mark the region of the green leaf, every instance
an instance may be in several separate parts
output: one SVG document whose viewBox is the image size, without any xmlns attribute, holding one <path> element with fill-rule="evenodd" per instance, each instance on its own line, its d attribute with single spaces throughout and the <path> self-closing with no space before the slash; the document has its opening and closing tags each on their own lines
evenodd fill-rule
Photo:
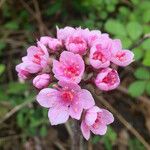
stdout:
<svg viewBox="0 0 150 150">
<path fill-rule="evenodd" d="M 92 139 L 92 143 L 95 144 L 99 142 L 100 140 L 100 136 L 94 136 Z"/>
<path fill-rule="evenodd" d="M 136 40 L 137 39 L 142 35 L 143 29 L 141 25 L 137 22 L 129 22 L 127 25 L 127 31 L 129 36 L 132 40 Z"/>
<path fill-rule="evenodd" d="M 5 24 L 5 28 L 13 30 L 15 30 L 19 29 L 19 25 L 18 22 L 14 21 L 11 21 Z"/>
<path fill-rule="evenodd" d="M 141 45 L 144 50 L 149 50 L 150 48 L 150 39 L 148 39 L 144 41 Z"/>
<path fill-rule="evenodd" d="M 122 36 L 126 36 L 126 33 L 124 25 L 120 23 L 120 22 L 116 20 L 111 19 L 109 20 L 105 23 L 105 30 L 110 33 L 116 35 Z"/>
<path fill-rule="evenodd" d="M 138 68 L 135 72 L 134 74 L 137 79 L 143 79 L 147 80 L 150 79 L 150 73 L 147 69 L 140 67 L 142 68 Z"/>
<path fill-rule="evenodd" d="M 143 17 L 142 18 L 145 23 L 146 23 L 150 22 L 150 9 L 148 10 L 147 10 L 143 13 Z"/>
<path fill-rule="evenodd" d="M 144 51 L 140 48 L 137 48 L 133 49 L 133 51 L 135 60 L 137 60 L 141 59 L 144 55 Z"/>
<path fill-rule="evenodd" d="M 145 56 L 143 61 L 143 65 L 148 66 L 150 66 L 150 50 L 148 50 L 147 52 L 146 50 Z"/>
<path fill-rule="evenodd" d="M 0 75 L 5 71 L 5 67 L 6 68 L 4 64 L 0 64 Z"/>
<path fill-rule="evenodd" d="M 150 80 L 146 85 L 146 92 L 150 97 Z"/>
<path fill-rule="evenodd" d="M 47 135 L 47 130 L 46 126 L 43 125 L 40 129 L 40 134 L 43 138 L 44 137 Z"/>
<path fill-rule="evenodd" d="M 131 95 L 131 96 L 136 97 L 141 96 L 144 92 L 146 84 L 146 82 L 144 81 L 136 81 L 131 84 L 130 85 L 128 89 L 128 90 Z"/>
<path fill-rule="evenodd" d="M 6 91 L 10 94 L 14 94 L 23 93 L 28 89 L 28 84 L 21 83 L 15 82 L 10 82 L 8 86 L 8 90 Z"/>
</svg>

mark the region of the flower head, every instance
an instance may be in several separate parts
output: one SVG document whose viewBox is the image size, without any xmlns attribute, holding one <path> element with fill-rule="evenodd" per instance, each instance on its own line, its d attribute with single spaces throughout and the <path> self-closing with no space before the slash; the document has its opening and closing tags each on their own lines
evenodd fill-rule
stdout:
<svg viewBox="0 0 150 150">
<path fill-rule="evenodd" d="M 48 113 L 49 119 L 52 125 L 55 125 L 63 123 L 67 121 L 69 117 L 70 116 L 78 120 L 80 119 L 83 109 L 87 109 L 91 107 L 95 104 L 94 100 L 91 94 L 88 90 L 82 89 L 81 90 L 80 86 L 74 83 L 64 82 L 62 82 L 62 81 L 58 83 L 60 87 L 56 88 L 57 89 L 47 88 L 41 90 L 37 97 L 37 100 L 41 106 L 48 108 L 50 108 Z"/>
<path fill-rule="evenodd" d="M 27 56 L 23 57 L 22 59 L 23 63 L 20 63 L 22 64 L 16 67 L 17 72 L 20 72 L 20 69 L 23 70 L 24 73 L 23 74 L 21 73 L 22 75 L 25 74 L 28 72 L 29 73 L 34 74 L 32 73 L 37 73 L 47 66 L 48 64 L 49 59 L 49 55 L 47 50 L 45 46 L 42 43 L 38 42 L 38 46 L 37 47 L 35 46 L 30 46 L 27 50 Z M 26 73 L 24 72 L 25 71 L 26 71 Z"/>
<path fill-rule="evenodd" d="M 100 37 L 97 41 L 96 40 L 93 46 L 91 47 L 90 52 L 90 63 L 93 67 L 97 69 L 101 68 L 105 68 L 109 66 L 110 64 L 111 52 L 110 50 L 111 42 L 110 38 L 106 35 L 101 35 L 101 39 Z"/>
<path fill-rule="evenodd" d="M 96 86 L 100 89 L 106 91 L 112 90 L 116 88 L 120 83 L 120 79 L 116 70 L 109 68 L 104 68 L 106 69 L 102 69 L 98 74 L 95 81 Z"/>
<path fill-rule="evenodd" d="M 59 80 L 63 81 L 67 81 L 79 83 L 80 82 L 84 72 L 84 68 L 85 68 L 84 62 L 82 58 L 79 54 L 75 54 L 71 52 L 70 52 L 65 51 L 61 53 L 59 61 L 55 60 L 53 62 L 53 71 L 55 78 L 57 78 Z"/>
<path fill-rule="evenodd" d="M 48 87 L 49 84 L 51 80 L 51 78 L 49 74 L 40 74 L 42 75 L 37 75 L 33 80 L 33 84 L 36 88 L 41 89 Z"/>
<path fill-rule="evenodd" d="M 67 38 L 68 37 L 72 35 L 75 31 L 75 29 L 73 27 L 67 26 L 64 28 L 60 28 L 60 30 L 57 26 L 57 38 L 58 40 L 62 40 L 64 42 Z"/>
<path fill-rule="evenodd" d="M 30 75 L 30 74 L 26 69 L 26 67 L 24 63 L 21 63 L 16 66 L 16 70 L 18 73 L 18 77 L 23 80 L 27 79 Z"/>
<path fill-rule="evenodd" d="M 129 65 L 132 61 L 133 63 L 134 56 L 133 52 L 132 52 L 129 50 L 122 50 L 122 49 L 121 41 L 119 40 L 112 40 L 112 46 L 111 50 L 112 54 L 111 61 L 115 64 L 120 66 L 124 66 L 122 67 Z"/>
<path fill-rule="evenodd" d="M 110 112 L 105 109 L 100 109 L 99 107 L 95 106 L 89 109 L 85 112 L 85 115 L 81 123 L 81 129 L 82 133 L 86 140 L 88 140 L 90 137 L 90 131 L 95 134 L 98 135 L 104 135 L 106 133 L 107 129 L 107 125 L 111 124 L 114 120 L 114 118 L 112 114 Z"/>
<path fill-rule="evenodd" d="M 40 38 L 40 42 L 45 45 L 45 46 L 49 48 L 50 53 L 54 53 L 59 50 L 62 46 L 62 44 L 61 40 L 55 39 L 57 38 L 52 38 L 48 36 L 44 36 Z"/>
<path fill-rule="evenodd" d="M 101 32 L 98 30 L 91 30 L 93 31 L 88 32 L 87 38 L 88 42 L 88 45 L 91 46 L 92 46 L 97 39 L 101 38 Z"/>
<path fill-rule="evenodd" d="M 83 34 L 83 30 L 79 28 L 72 34 L 73 35 L 67 37 L 65 44 L 67 50 L 77 54 L 84 55 L 86 53 L 87 47 L 88 46 L 86 40 L 84 38 Z"/>
</svg>

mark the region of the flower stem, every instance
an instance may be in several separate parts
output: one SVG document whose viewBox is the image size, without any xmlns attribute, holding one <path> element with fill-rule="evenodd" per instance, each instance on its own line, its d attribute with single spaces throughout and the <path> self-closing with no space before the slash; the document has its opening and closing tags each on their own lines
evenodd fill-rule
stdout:
<svg viewBox="0 0 150 150">
<path fill-rule="evenodd" d="M 72 150 L 82 150 L 82 139 L 79 123 L 79 121 L 75 120 L 73 120 L 72 123 L 72 137 L 71 142 L 72 140 L 71 149 Z"/>
</svg>

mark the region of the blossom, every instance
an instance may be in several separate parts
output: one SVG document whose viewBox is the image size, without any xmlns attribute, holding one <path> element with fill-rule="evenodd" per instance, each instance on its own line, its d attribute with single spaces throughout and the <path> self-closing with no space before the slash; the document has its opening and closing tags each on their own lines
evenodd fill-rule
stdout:
<svg viewBox="0 0 150 150">
<path fill-rule="evenodd" d="M 116 70 L 109 68 L 104 68 L 106 69 L 102 69 L 98 74 L 95 80 L 95 83 L 98 88 L 102 90 L 107 91 L 115 89 L 120 83 L 120 79 Z"/>
<path fill-rule="evenodd" d="M 56 30 L 57 28 L 57 38 L 58 40 L 62 40 L 64 42 L 67 38 L 68 37 L 72 35 L 75 31 L 75 29 L 73 27 L 67 26 L 64 28 L 60 28 L 60 30 L 57 26 Z"/>
<path fill-rule="evenodd" d="M 53 53 L 59 50 L 62 46 L 62 41 L 55 38 L 51 38 L 50 36 L 44 36 L 40 38 L 40 42 L 46 46 L 48 47 L 50 52 Z"/>
<path fill-rule="evenodd" d="M 56 88 L 57 89 L 48 88 L 42 89 L 37 96 L 37 100 L 40 105 L 47 108 L 50 108 L 48 114 L 49 119 L 52 125 L 56 125 L 59 124 L 64 123 L 68 120 L 69 116 L 70 116 L 75 119 L 79 120 L 81 116 L 83 109 L 87 109 L 91 107 L 95 104 L 94 100 L 91 94 L 88 90 L 84 89 L 81 89 L 80 86 L 74 83 L 69 82 L 59 81 L 58 83 L 60 87 Z"/>
<path fill-rule="evenodd" d="M 107 125 L 111 124 L 114 120 L 114 118 L 112 114 L 107 110 L 106 109 L 102 109 L 96 106 L 93 107 L 89 109 L 85 112 L 85 115 L 81 123 L 81 130 L 83 135 L 86 140 L 88 140 L 90 137 L 90 131 L 95 134 L 98 135 L 104 135 L 106 133 L 107 129 Z"/>
<path fill-rule="evenodd" d="M 42 43 L 38 42 L 38 46 L 30 46 L 27 50 L 27 56 L 23 57 L 22 60 L 23 61 L 20 65 L 16 67 L 16 71 L 19 72 L 19 76 L 25 78 L 25 76 L 28 76 L 26 75 L 30 73 L 32 74 L 37 73 L 43 69 L 43 68 L 45 69 L 48 64 L 49 60 L 49 56 L 48 52 L 46 48 Z"/>
<path fill-rule="evenodd" d="M 95 41 L 101 37 L 101 32 L 98 30 L 93 30 L 89 32 L 88 33 L 87 38 L 88 42 L 88 45 L 91 46 L 92 46 Z"/>
<path fill-rule="evenodd" d="M 134 57 L 134 53 L 129 50 L 122 50 L 122 48 L 121 41 L 116 39 L 117 40 L 112 40 L 112 46 L 111 50 L 112 54 L 111 61 L 115 64 L 120 66 L 124 66 L 123 67 L 128 65 L 132 62 L 133 62 Z"/>
<path fill-rule="evenodd" d="M 53 71 L 55 78 L 59 79 L 58 80 L 74 82 L 78 83 L 80 82 L 84 72 L 85 67 L 84 62 L 82 58 L 79 54 L 75 54 L 71 52 L 65 51 L 63 51 L 60 56 L 60 57 L 59 61 L 55 60 L 53 60 Z"/>
<path fill-rule="evenodd" d="M 40 74 L 42 75 L 37 75 L 33 80 L 33 84 L 36 88 L 41 89 L 48 87 L 49 84 L 51 80 L 51 78 L 49 74 Z"/>
<path fill-rule="evenodd" d="M 101 68 L 105 68 L 109 66 L 110 65 L 111 53 L 110 49 L 111 43 L 111 41 L 109 37 L 107 36 L 109 35 L 101 35 L 101 39 L 100 37 L 96 42 L 95 40 L 95 44 L 91 47 L 90 52 L 90 63 L 93 67 L 97 69 Z"/>
<path fill-rule="evenodd" d="M 83 30 L 79 28 L 70 36 L 68 36 L 65 42 L 65 45 L 67 50 L 77 54 L 83 55 L 85 54 L 88 47 L 86 46 L 88 46 L 86 41 L 83 36 Z"/>
<path fill-rule="evenodd" d="M 24 63 L 21 63 L 16 66 L 16 70 L 18 73 L 18 77 L 23 80 L 27 79 L 30 75 L 30 74 L 26 69 Z"/>
</svg>

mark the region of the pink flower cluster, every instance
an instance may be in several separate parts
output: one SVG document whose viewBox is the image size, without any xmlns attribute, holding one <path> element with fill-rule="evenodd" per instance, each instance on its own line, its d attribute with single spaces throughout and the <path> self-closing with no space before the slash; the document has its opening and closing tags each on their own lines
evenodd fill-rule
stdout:
<svg viewBox="0 0 150 150">
<path fill-rule="evenodd" d="M 103 34 L 98 30 L 93 30 L 78 28 L 66 27 L 61 29 L 57 28 L 57 38 L 53 38 L 48 36 L 42 36 L 35 46 L 30 46 L 27 50 L 27 56 L 22 58 L 22 63 L 16 66 L 16 70 L 20 79 L 24 80 L 28 78 L 34 77 L 33 84 L 36 88 L 40 90 L 39 94 L 37 96 L 37 100 L 40 105 L 44 107 L 49 109 L 48 115 L 51 125 L 57 125 L 66 122 L 70 117 L 77 120 L 81 120 L 81 130 L 84 137 L 88 140 L 90 136 L 90 131 L 95 134 L 100 135 L 104 135 L 107 130 L 107 125 L 111 124 L 114 120 L 113 115 L 109 111 L 100 108 L 95 105 L 94 99 L 91 93 L 87 90 L 80 87 L 86 84 L 90 83 L 97 86 L 100 90 L 105 91 L 113 90 L 119 85 L 120 81 L 119 75 L 116 70 L 111 67 L 113 64 L 124 67 L 130 64 L 134 60 L 134 55 L 131 51 L 122 49 L 121 41 L 118 39 L 114 40 L 110 38 L 108 34 Z M 93 77 L 86 78 L 91 72 Z"/>
</svg>

